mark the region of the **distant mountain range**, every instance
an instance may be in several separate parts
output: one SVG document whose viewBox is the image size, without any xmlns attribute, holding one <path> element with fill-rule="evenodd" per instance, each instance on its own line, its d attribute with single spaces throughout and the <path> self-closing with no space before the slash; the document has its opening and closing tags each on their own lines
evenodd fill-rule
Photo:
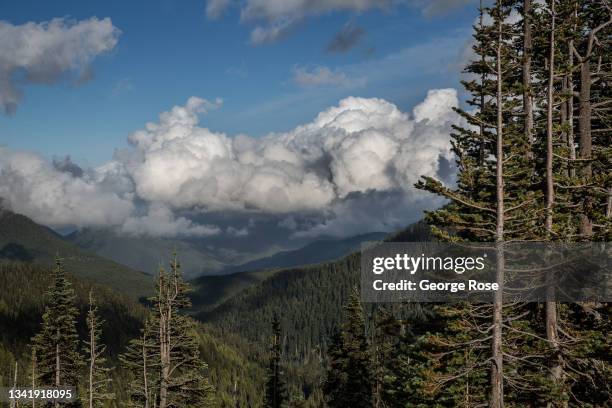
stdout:
<svg viewBox="0 0 612 408">
<path fill-rule="evenodd" d="M 200 337 L 206 344 L 202 348 L 206 353 L 204 357 L 210 366 L 221 395 L 230 398 L 235 387 L 235 377 L 251 390 L 241 398 L 249 399 L 258 394 L 266 357 L 272 317 L 278 316 L 282 323 L 285 341 L 292 346 L 286 350 L 289 362 L 287 369 L 294 372 L 290 386 L 313 389 L 319 385 L 322 372 L 318 362 L 330 335 L 341 322 L 343 307 L 352 289 L 359 285 L 360 258 L 359 249 L 363 241 L 427 241 L 431 239 L 429 227 L 420 221 L 394 234 L 374 233 L 341 239 L 323 239 L 309 243 L 297 249 L 280 251 L 234 265 L 228 265 L 229 252 L 218 254 L 201 250 L 197 241 L 189 241 L 126 237 L 118 237 L 114 234 L 86 230 L 66 238 L 22 215 L 0 209 L 0 261 L 18 261 L 51 267 L 56 253 L 64 259 L 67 270 L 75 276 L 76 287 L 82 287 L 81 279 L 104 285 L 126 294 L 135 300 L 151 293 L 153 279 L 148 275 L 95 254 L 92 250 L 107 251 L 115 258 L 121 256 L 136 262 L 163 262 L 166 255 L 176 248 L 183 266 L 186 261 L 196 266 L 206 258 L 219 272 L 244 271 L 213 276 L 201 276 L 193 280 L 191 315 L 204 324 Z M 108 291 L 109 301 L 104 304 L 109 314 L 104 316 L 112 325 L 114 340 L 121 338 L 122 343 L 134 329 L 131 315 L 114 317 L 124 306 L 115 306 L 113 292 Z M 9 263 L 4 288 L 16 283 L 23 274 L 17 264 Z M 17 338 L 30 338 L 31 330 L 26 333 L 0 338 L 0 348 Z M 32 283 L 38 297 L 47 285 L 37 281 Z M 411 313 L 426 313 L 418 307 L 405 309 Z M 0 320 L 4 319 L 6 327 L 12 325 L 2 314 L 0 309 Z M 38 312 L 27 321 L 39 321 Z M 158 265 L 153 265 L 146 272 L 153 273 Z M 139 311 L 140 306 L 134 305 L 133 310 Z M 238 254 L 235 259 L 246 258 Z M 33 268 L 30 273 L 40 273 Z M 33 295 L 33 288 L 26 289 Z M 36 278 L 23 276 L 27 280 Z"/>
<path fill-rule="evenodd" d="M 201 275 L 204 273 L 217 274 L 221 272 L 225 265 L 223 258 L 218 254 L 202 246 L 196 246 L 193 242 L 176 239 L 169 239 L 120 235 L 109 230 L 95 229 L 85 229 L 68 234 L 65 239 L 82 249 L 87 250 L 135 269 L 141 270 L 151 275 L 157 274 L 160 265 L 167 265 L 173 251 L 179 255 L 184 275 L 189 278 Z"/>
<path fill-rule="evenodd" d="M 307 355 L 332 334 L 332 329 L 340 324 L 344 305 L 353 287 L 359 287 L 360 273 L 360 254 L 357 248 L 345 256 L 321 263 L 278 269 L 271 269 L 254 272 L 237 273 L 223 276 L 204 276 L 193 281 L 194 291 L 192 295 L 194 316 L 199 320 L 213 325 L 229 332 L 238 333 L 247 340 L 261 344 L 266 344 L 270 322 L 275 314 L 284 322 L 286 341 L 293 345 L 291 358 L 300 358 Z M 403 242 L 426 242 L 432 239 L 429 226 L 423 222 L 417 222 L 396 233 L 386 235 L 384 241 Z"/>
<path fill-rule="evenodd" d="M 324 238 L 307 244 L 299 248 L 286 250 L 282 248 L 274 247 L 262 253 L 255 253 L 232 247 L 231 238 L 223 247 L 209 245 L 205 239 L 171 239 L 120 235 L 108 230 L 83 229 L 66 236 L 66 240 L 83 249 L 149 274 L 155 274 L 160 264 L 166 265 L 173 250 L 178 253 L 184 275 L 191 280 L 200 276 L 227 274 L 240 271 L 252 271 L 273 268 L 281 268 L 322 262 L 336 259 L 358 249 L 362 242 L 381 240 L 387 233 L 376 232 L 347 238 Z"/>
<path fill-rule="evenodd" d="M 374 232 L 346 238 L 335 239 L 331 238 L 318 240 L 306 245 L 300 249 L 279 252 L 271 256 L 265 257 L 239 265 L 226 267 L 225 271 L 231 272 L 244 271 L 254 271 L 273 268 L 283 268 L 313 264 L 334 260 L 344 256 L 359 249 L 362 243 L 370 241 L 379 241 L 385 238 L 389 234 L 382 232 Z"/>
<path fill-rule="evenodd" d="M 150 276 L 108 259 L 101 257 L 94 253 L 82 249 L 65 240 L 58 234 L 24 216 L 4 209 L 0 209 L 0 260 L 26 262 L 32 262 L 47 267 L 53 266 L 55 256 L 59 255 L 63 260 L 67 270 L 80 277 L 93 282 L 104 284 L 120 292 L 129 294 L 135 297 L 142 297 L 150 295 L 153 289 L 153 281 Z"/>
</svg>

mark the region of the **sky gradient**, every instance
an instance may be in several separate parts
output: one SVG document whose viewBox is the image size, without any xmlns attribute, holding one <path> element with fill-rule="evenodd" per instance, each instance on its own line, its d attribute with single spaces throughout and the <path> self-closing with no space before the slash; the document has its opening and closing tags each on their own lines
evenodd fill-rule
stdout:
<svg viewBox="0 0 612 408">
<path fill-rule="evenodd" d="M 0 115 L 0 143 L 12 148 L 36 151 L 48 157 L 68 155 L 83 165 L 98 165 L 111 158 L 114 148 L 125 147 L 128 135 L 172 106 L 182 104 L 191 96 L 223 100 L 223 106 L 202 119 L 202 125 L 230 135 L 241 133 L 257 136 L 287 130 L 313 119 L 317 113 L 347 96 L 379 97 L 395 103 L 403 110 L 408 110 L 424 97 L 430 88 L 456 87 L 462 50 L 468 40 L 475 13 L 475 4 L 445 9 L 448 4 L 462 5 L 460 1 L 441 2 L 440 9 L 431 11 L 414 4 L 400 4 L 360 11 L 350 10 L 328 11 L 302 17 L 286 36 L 273 43 L 253 44 L 250 35 L 259 22 L 246 21 L 239 6 L 231 7 L 215 20 L 208 17 L 204 0 L 187 0 L 183 1 L 155 0 L 128 7 L 121 1 L 90 2 L 68 1 L 40 2 L 25 0 L 0 4 L 0 14 L 5 21 L 14 25 L 64 18 L 80 21 L 94 17 L 109 18 L 120 32 L 117 45 L 110 51 L 96 57 L 91 64 L 92 78 L 82 84 L 68 76 L 50 84 L 27 84 L 22 87 L 24 96 L 13 116 Z M 330 50 L 330 43 L 343 29 L 350 34 L 352 29 L 361 33 L 353 44 L 345 41 L 345 48 Z M 320 82 L 303 74 L 329 75 Z"/>
<path fill-rule="evenodd" d="M 477 14 L 475 1 L 461 0 L 158 0 L 140 3 L 63 1 L 43 2 L 23 1 L 0 4 L 0 100 L 0 204 L 62 231 L 78 228 L 110 228 L 122 234 L 175 237 L 224 237 L 233 242 L 258 234 L 277 235 L 279 244 L 289 239 L 314 239 L 319 236 L 346 236 L 375 231 L 394 231 L 422 217 L 422 211 L 441 205 L 441 201 L 413 186 L 422 174 L 453 183 L 453 164 L 450 143 L 451 126 L 464 124 L 453 108 L 461 104 L 460 71 L 469 56 L 472 26 Z"/>
</svg>

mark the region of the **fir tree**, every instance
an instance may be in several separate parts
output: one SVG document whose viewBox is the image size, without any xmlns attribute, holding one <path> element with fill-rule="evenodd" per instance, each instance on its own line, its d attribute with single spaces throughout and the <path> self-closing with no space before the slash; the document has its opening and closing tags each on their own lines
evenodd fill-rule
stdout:
<svg viewBox="0 0 612 408">
<path fill-rule="evenodd" d="M 211 403 L 212 393 L 212 388 L 206 376 L 207 366 L 200 358 L 195 322 L 189 317 L 181 313 L 192 305 L 188 295 L 190 288 L 189 284 L 184 281 L 176 254 L 174 254 L 170 267 L 170 273 L 166 273 L 162 267 L 159 272 L 157 284 L 157 295 L 151 299 L 154 306 L 152 324 L 158 329 L 159 363 L 159 385 L 158 408 L 167 408 L 200 407 Z"/>
<path fill-rule="evenodd" d="M 323 388 L 327 403 L 331 408 L 338 407 L 371 408 L 374 403 L 373 393 L 374 389 L 372 377 L 372 358 L 366 334 L 365 317 L 361 304 L 358 291 L 354 289 L 350 297 L 349 303 L 345 306 L 345 321 L 340 332 L 334 335 L 328 351 L 329 365 L 326 379 Z"/>
<path fill-rule="evenodd" d="M 132 373 L 132 381 L 130 385 L 130 403 L 132 407 L 153 408 L 185 408 L 210 406 L 213 402 L 213 388 L 207 379 L 207 366 L 200 357 L 199 338 L 195 321 L 183 313 L 192 305 L 188 296 L 191 287 L 183 280 L 176 254 L 172 258 L 170 273 L 160 268 L 156 286 L 156 295 L 150 299 L 153 309 L 150 317 L 141 332 L 141 336 L 131 341 L 127 351 L 121 357 L 122 364 Z"/>
<path fill-rule="evenodd" d="M 525 103 L 530 108 L 530 101 L 521 102 L 520 97 L 531 96 L 533 91 L 529 85 L 531 55 L 523 56 L 516 41 L 526 29 L 527 39 L 523 38 L 522 45 L 530 42 L 530 25 L 517 25 L 508 21 L 514 2 L 499 0 L 493 7 L 483 10 L 491 17 L 492 25 L 481 24 L 476 27 L 474 52 L 478 55 L 465 71 L 477 75 L 475 79 L 462 83 L 473 96 L 468 102 L 476 108 L 475 112 L 456 110 L 471 126 L 455 127 L 452 137 L 453 150 L 457 158 L 458 175 L 457 188 L 450 188 L 435 179 L 426 177 L 416 186 L 450 199 L 450 204 L 440 210 L 427 212 L 427 219 L 439 239 L 446 241 L 487 241 L 496 243 L 496 281 L 503 287 L 505 264 L 505 241 L 531 239 L 537 232 L 538 200 L 542 193 L 537 191 L 534 176 L 532 119 L 520 113 Z M 420 342 L 425 363 L 421 371 L 424 389 L 454 404 L 471 406 L 486 403 L 495 408 L 504 406 L 504 383 L 520 384 L 514 370 L 503 370 L 507 360 L 513 358 L 504 349 L 515 336 L 524 305 L 504 305 L 501 291 L 497 291 L 490 305 L 441 306 L 436 309 L 447 327 L 441 332 L 427 334 L 425 342 Z M 481 381 L 487 372 L 491 383 L 487 389 Z M 489 360 L 489 367 L 482 365 Z"/>
<path fill-rule="evenodd" d="M 286 407 L 288 398 L 287 393 L 287 389 L 281 362 L 282 357 L 281 330 L 280 322 L 277 316 L 275 315 L 272 322 L 272 327 L 273 331 L 270 349 L 270 359 L 268 371 L 268 378 L 266 384 L 264 403 L 264 407 L 269 408 L 279 408 Z"/>
<path fill-rule="evenodd" d="M 373 359 L 373 367 L 372 374 L 374 385 L 374 407 L 394 406 L 400 404 L 404 397 L 401 391 L 397 389 L 397 380 L 399 376 L 397 372 L 399 368 L 399 359 L 396 357 L 401 350 L 402 343 L 405 338 L 403 331 L 403 323 L 395 317 L 389 308 L 382 306 L 376 309 L 374 317 L 374 327 L 371 345 L 371 351 Z"/>
<path fill-rule="evenodd" d="M 78 315 L 78 311 L 75 305 L 75 292 L 67 278 L 61 261 L 58 256 L 55 263 L 53 284 L 49 289 L 46 296 L 46 305 L 41 330 L 33 339 L 37 360 L 37 378 L 36 383 L 40 386 L 78 386 L 80 378 L 80 369 L 82 365 L 82 358 L 78 351 L 79 341 L 76 327 Z M 59 402 L 54 404 L 59 407 Z"/>
<path fill-rule="evenodd" d="M 144 325 L 138 338 L 131 340 L 127 348 L 126 352 L 119 356 L 123 366 L 131 375 L 131 380 L 128 388 L 129 398 L 129 406 L 136 408 L 150 408 L 156 405 L 158 381 L 157 371 L 159 368 L 159 361 L 158 346 L 156 340 L 157 336 L 148 319 Z"/>
</svg>

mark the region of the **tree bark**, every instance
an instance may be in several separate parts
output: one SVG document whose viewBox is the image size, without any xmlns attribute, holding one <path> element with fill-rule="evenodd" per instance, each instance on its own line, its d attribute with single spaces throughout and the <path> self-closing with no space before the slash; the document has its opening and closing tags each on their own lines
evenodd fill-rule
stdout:
<svg viewBox="0 0 612 408">
<path fill-rule="evenodd" d="M 32 372 L 32 389 L 36 388 L 37 365 L 36 349 L 34 346 L 32 349 L 32 368 L 31 366 Z M 36 400 L 32 398 L 32 408 L 36 408 Z"/>
<path fill-rule="evenodd" d="M 567 121 L 568 125 L 567 134 L 567 143 L 570 155 L 569 168 L 569 177 L 576 177 L 575 165 L 574 165 L 576 157 L 576 149 L 574 135 L 574 87 L 573 74 L 571 70 L 574 63 L 574 56 L 572 51 L 574 46 L 573 44 L 573 40 L 569 40 L 569 61 L 570 71 L 567 77 L 567 91 L 569 96 L 567 102 Z"/>
<path fill-rule="evenodd" d="M 502 310 L 503 306 L 502 289 L 505 264 L 503 243 L 504 239 L 504 193 L 503 170 L 503 124 L 502 71 L 501 61 L 502 53 L 502 23 L 501 16 L 498 16 L 498 33 L 496 53 L 497 88 L 497 129 L 496 152 L 496 202 L 497 206 L 496 213 L 496 280 L 500 288 L 494 295 L 493 306 L 493 316 L 492 339 L 491 347 L 492 351 L 491 376 L 491 393 L 489 407 L 494 408 L 503 408 L 504 404 L 503 387 L 503 365 L 502 342 Z"/>
<path fill-rule="evenodd" d="M 580 142 L 579 153 L 581 159 L 591 159 L 592 155 L 592 145 L 591 122 L 592 111 L 591 98 L 591 71 L 589 58 L 584 58 L 580 65 L 580 81 L 579 104 L 579 128 Z M 582 168 L 581 175 L 589 178 L 592 174 L 592 168 L 591 164 L 587 162 Z"/>
<path fill-rule="evenodd" d="M 592 157 L 592 143 L 591 122 L 592 114 L 591 93 L 592 77 L 590 64 L 590 60 L 596 44 L 596 34 L 603 29 L 612 23 L 612 14 L 609 20 L 592 29 L 587 35 L 586 44 L 586 49 L 583 56 L 579 55 L 575 47 L 572 50 L 580 62 L 580 80 L 579 103 L 579 151 L 580 159 L 589 161 Z M 580 222 L 579 231 L 583 239 L 588 238 L 592 235 L 592 222 L 588 216 L 588 209 L 591 204 L 591 199 L 587 196 L 583 203 L 583 212 L 580 216 Z M 592 176 L 592 167 L 591 163 L 587 161 L 581 170 L 581 176 L 587 178 Z"/>
<path fill-rule="evenodd" d="M 608 197 L 606 213 L 606 217 L 608 218 L 612 218 L 612 187 L 610 188 L 608 188 Z"/>
<path fill-rule="evenodd" d="M 147 340 L 146 335 L 146 331 L 148 328 L 148 321 L 145 325 L 145 327 L 142 339 L 143 340 L 142 345 L 143 370 L 143 387 L 145 402 L 144 408 L 149 408 L 150 405 L 149 400 L 148 380 L 147 365 L 147 355 L 146 346 L 147 348 L 146 342 Z"/>
<path fill-rule="evenodd" d="M 592 109 L 591 100 L 591 70 L 589 57 L 583 58 L 580 64 L 580 80 L 579 103 L 579 157 L 583 160 L 590 160 L 592 157 L 592 145 L 591 122 Z M 583 239 L 592 236 L 592 223 L 587 214 L 584 212 L 580 216 L 580 228 L 579 232 Z M 580 173 L 582 177 L 592 177 L 592 166 L 590 162 L 585 162 Z M 590 200 L 587 196 L 583 203 L 583 211 L 587 209 L 590 204 Z"/>
<path fill-rule="evenodd" d="M 534 141 L 534 126 L 533 107 L 531 81 L 532 40 L 531 15 L 531 0 L 524 0 L 524 6 L 523 19 L 524 23 L 523 50 L 524 55 L 523 56 L 522 78 L 523 84 L 523 107 L 525 116 L 524 131 L 525 136 L 530 146 L 530 150 L 529 154 L 533 155 L 532 148 Z"/>
<path fill-rule="evenodd" d="M 93 395 L 94 389 L 93 385 L 94 377 L 94 372 L 96 356 L 95 331 L 95 321 L 92 321 L 90 325 L 90 347 L 90 351 L 89 378 L 89 382 L 88 386 L 89 390 L 88 407 L 93 408 Z M 92 297 L 90 292 L 90 313 L 91 311 Z"/>
<path fill-rule="evenodd" d="M 19 362 L 15 361 L 14 381 L 13 382 L 13 389 L 16 389 L 17 387 L 18 367 L 18 363 Z M 15 408 L 17 403 L 17 399 L 15 398 L 10 400 L 10 408 Z"/>
<path fill-rule="evenodd" d="M 61 362 L 60 357 L 59 344 L 56 344 L 55 349 L 55 364 L 55 386 L 58 387 L 60 386 L 60 380 Z M 55 401 L 54 406 L 57 408 L 60 406 L 58 401 Z M 59 338 L 59 333 L 57 333 L 57 337 Z"/>
<path fill-rule="evenodd" d="M 484 163 L 485 155 L 485 142 L 484 127 L 483 123 L 480 123 L 479 126 L 480 144 L 479 149 L 479 164 L 481 167 Z M 486 78 L 486 73 L 482 72 L 480 80 L 481 80 L 480 99 L 480 109 L 481 115 L 484 111 L 485 107 L 485 93 L 484 89 Z M 479 15 L 479 26 L 482 31 L 484 24 L 484 11 L 483 0 L 480 0 Z M 483 53 L 481 56 L 481 63 L 485 66 L 485 56 Z"/>
<path fill-rule="evenodd" d="M 547 143 L 546 166 L 546 217 L 545 224 L 547 241 L 553 240 L 553 218 L 554 196 L 553 163 L 553 119 L 555 58 L 555 25 L 556 21 L 555 0 L 550 0 L 551 24 L 549 43 L 549 72 L 547 92 L 547 135 L 546 139 Z M 562 388 L 563 378 L 562 357 L 560 351 L 557 304 L 555 301 L 555 291 L 554 276 L 550 276 L 550 271 L 547 280 L 547 296 L 545 317 L 546 333 L 547 339 L 553 351 L 553 355 L 551 371 L 551 380 L 557 386 Z M 549 407 L 553 405 L 549 403 Z"/>
<path fill-rule="evenodd" d="M 170 367 L 168 347 L 168 330 L 169 326 L 168 317 L 168 308 L 167 295 L 165 292 L 165 282 L 162 275 L 160 278 L 159 306 L 160 310 L 159 325 L 160 357 L 161 368 L 159 408 L 166 408 L 167 404 L 168 390 L 168 380 Z"/>
</svg>

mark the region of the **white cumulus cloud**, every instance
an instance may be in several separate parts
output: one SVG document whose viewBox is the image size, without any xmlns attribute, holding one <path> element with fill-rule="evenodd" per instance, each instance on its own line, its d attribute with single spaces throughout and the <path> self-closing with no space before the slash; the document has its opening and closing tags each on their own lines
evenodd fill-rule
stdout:
<svg viewBox="0 0 612 408">
<path fill-rule="evenodd" d="M 22 84 L 29 83 L 51 84 L 63 78 L 66 73 L 76 72 L 78 81 L 82 81 L 91 77 L 90 64 L 96 56 L 114 49 L 117 43 L 120 32 L 112 23 L 110 18 L 99 19 L 93 18 L 77 22 L 60 18 L 41 23 L 30 22 L 20 25 L 14 25 L 5 21 L 0 21 L 0 93 L 0 108 L 7 114 L 14 114 L 22 97 Z"/>
<path fill-rule="evenodd" d="M 450 159 L 449 127 L 459 120 L 451 109 L 458 104 L 456 90 L 447 89 L 430 91 L 425 101 L 415 107 L 412 115 L 400 111 L 395 105 L 380 99 L 345 98 L 336 106 L 323 111 L 311 122 L 286 133 L 272 134 L 262 138 L 254 138 L 244 135 L 232 137 L 198 126 L 198 115 L 202 102 L 195 103 L 193 98 L 184 106 L 162 113 L 157 123 L 150 123 L 130 136 L 131 148 L 118 154 L 111 168 L 121 168 L 125 178 L 124 185 L 132 183 L 137 196 L 147 201 L 163 203 L 175 209 L 205 208 L 209 211 L 226 210 L 284 213 L 296 211 L 322 210 L 353 192 L 382 191 L 413 191 L 412 185 L 421 174 L 432 175 L 437 174 L 439 157 Z"/>
<path fill-rule="evenodd" d="M 141 216 L 131 216 L 126 219 L 120 227 L 119 231 L 130 235 L 143 236 L 151 236 L 155 237 L 162 236 L 200 236 L 215 235 L 220 233 L 220 229 L 212 225 L 199 225 L 184 217 L 175 217 L 171 210 L 164 206 L 157 204 L 153 204 L 148 209 L 147 213 Z"/>
<path fill-rule="evenodd" d="M 100 226 L 115 225 L 122 222 L 133 210 L 133 202 L 97 183 L 87 174 L 77 177 L 70 173 L 57 168 L 36 154 L 10 150 L 0 146 L 0 194 L 3 204 L 14 210 L 27 215 L 42 223 L 54 226 L 72 225 L 81 226 Z"/>
<path fill-rule="evenodd" d="M 321 112 L 310 122 L 284 133 L 275 133 L 259 138 L 242 135 L 232 137 L 200 126 L 199 115 L 220 105 L 221 101 L 210 102 L 196 97 L 159 115 L 159 120 L 146 125 L 129 136 L 130 147 L 116 151 L 113 160 L 95 169 L 83 170 L 78 176 L 33 154 L 0 149 L 0 195 L 10 207 L 48 225 L 114 226 L 124 233 L 159 236 L 192 235 L 202 236 L 223 233 L 223 228 L 198 222 L 186 214 L 243 213 L 259 213 L 282 218 L 310 214 L 325 222 L 321 225 L 310 225 L 303 235 L 328 234 L 394 225 L 410 205 L 420 206 L 424 199 L 423 193 L 413 188 L 420 175 L 439 176 L 441 160 L 451 161 L 450 136 L 451 126 L 461 120 L 451 109 L 459 103 L 454 89 L 430 90 L 425 100 L 414 108 L 412 113 L 403 112 L 395 105 L 382 99 L 350 97 Z M 238 235 L 248 233 L 237 228 L 224 233 Z M 390 208 L 382 213 L 375 208 L 379 202 Z"/>
</svg>

